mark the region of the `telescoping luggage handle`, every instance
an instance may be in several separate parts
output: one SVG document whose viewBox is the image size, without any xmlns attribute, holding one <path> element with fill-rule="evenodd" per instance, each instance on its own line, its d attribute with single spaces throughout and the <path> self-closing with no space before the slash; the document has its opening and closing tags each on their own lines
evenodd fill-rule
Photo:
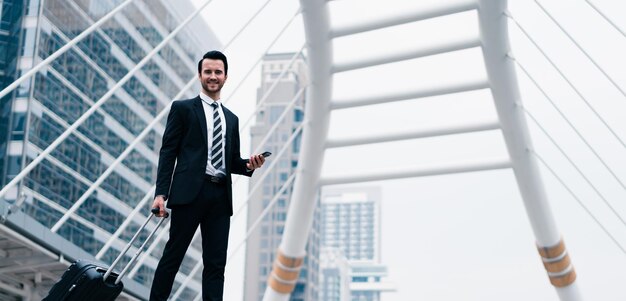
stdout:
<svg viewBox="0 0 626 301">
<path fill-rule="evenodd" d="M 154 216 L 159 213 L 159 208 L 152 208 L 151 213 L 144 223 L 125 247 L 123 251 L 121 252 L 108 269 L 103 277 L 103 282 L 107 279 L 115 267 L 132 245 L 132 244 L 138 237 L 141 232 L 152 218 Z M 154 229 L 149 235 L 128 263 L 119 274 L 115 281 L 115 285 L 119 283 L 125 274 L 132 265 L 143 251 L 144 248 L 148 242 L 156 232 L 161 225 L 170 214 L 166 212 L 164 217 L 159 221 L 157 225 Z"/>
</svg>

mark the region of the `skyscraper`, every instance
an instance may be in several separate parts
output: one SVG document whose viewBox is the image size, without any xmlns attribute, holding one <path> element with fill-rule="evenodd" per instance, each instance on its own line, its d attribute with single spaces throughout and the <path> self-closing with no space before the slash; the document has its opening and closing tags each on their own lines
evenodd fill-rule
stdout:
<svg viewBox="0 0 626 301">
<path fill-rule="evenodd" d="M 251 141 L 253 150 L 257 149 L 272 126 L 277 125 L 276 131 L 272 133 L 267 141 L 257 152 L 270 151 L 275 154 L 266 162 L 266 166 L 273 163 L 278 164 L 263 181 L 259 189 L 251 192 L 248 207 L 248 228 L 252 225 L 266 207 L 271 206 L 269 211 L 247 241 L 246 250 L 245 285 L 244 300 L 249 301 L 262 300 L 274 258 L 282 237 L 287 211 L 291 197 L 292 185 L 288 185 L 286 190 L 278 198 L 274 204 L 270 203 L 276 194 L 296 170 L 300 148 L 300 134 L 290 144 L 286 143 L 302 123 L 305 98 L 301 91 L 307 83 L 307 73 L 304 57 L 299 54 L 282 78 L 281 72 L 290 62 L 295 54 L 291 53 L 282 54 L 272 54 L 265 56 L 262 67 L 262 83 L 257 93 L 259 102 L 263 101 L 262 108 L 257 115 L 256 124 L 251 130 Z M 318 262 L 320 238 L 319 233 L 319 206 L 316 206 L 316 215 L 308 242 L 307 253 L 299 278 L 290 300 L 297 301 L 309 301 L 318 300 Z M 257 185 L 260 177 L 257 173 L 250 181 L 250 189 Z M 277 85 L 267 96 L 263 97 L 273 85 Z M 282 121 L 278 119 L 284 112 L 286 116 Z M 291 101 L 296 102 L 290 110 Z M 282 146 L 286 147 L 281 156 Z M 262 168 L 258 173 L 265 173 Z"/>
<path fill-rule="evenodd" d="M 322 256 L 338 256 L 337 254 L 345 254 L 350 267 L 349 275 L 351 279 L 350 288 L 352 301 L 380 301 L 381 292 L 394 290 L 390 284 L 382 281 L 383 277 L 387 276 L 387 268 L 381 262 L 381 244 L 380 240 L 381 214 L 381 191 L 379 187 L 331 187 L 322 188 L 321 204 L 322 208 L 322 244 L 325 248 L 341 250 L 341 253 L 324 252 Z M 322 288 L 332 288 L 331 284 L 336 282 L 336 278 L 342 278 L 346 276 L 331 272 L 332 270 L 341 271 L 331 264 L 326 264 L 322 270 Z M 330 262 L 325 257 L 322 262 Z M 332 294 L 330 291 L 323 294 Z"/>
<path fill-rule="evenodd" d="M 153 183 L 165 119 L 160 123 L 86 200 L 66 222 L 60 224 L 57 232 L 49 231 L 95 181 L 187 83 L 196 77 L 197 60 L 208 50 L 221 47 L 219 41 L 201 18 L 195 18 L 109 99 L 25 178 L 5 199 L 11 203 L 23 194 L 25 201 L 16 215 L 22 216 L 22 231 L 42 245 L 70 259 L 81 258 L 99 260 L 110 263 L 145 218 L 138 215 L 117 239 L 113 234 L 145 195 L 149 194 Z M 194 9 L 189 1 L 135 0 L 73 47 L 0 100 L 0 182 L 3 186 L 18 173 L 118 82 L 179 25 Z M 119 0 L 1 0 L 0 6 L 0 85 L 2 89 L 66 44 L 123 2 Z M 145 295 L 162 249 L 161 242 L 126 285 L 140 297 Z M 201 260 L 200 252 L 195 245 L 181 269 L 181 276 L 186 276 L 192 266 Z M 199 85 L 185 93 L 182 97 L 190 97 L 198 93 Z M 184 296 L 193 297 L 199 288 L 187 290 Z M 105 246 L 111 238 L 112 245 Z"/>
</svg>

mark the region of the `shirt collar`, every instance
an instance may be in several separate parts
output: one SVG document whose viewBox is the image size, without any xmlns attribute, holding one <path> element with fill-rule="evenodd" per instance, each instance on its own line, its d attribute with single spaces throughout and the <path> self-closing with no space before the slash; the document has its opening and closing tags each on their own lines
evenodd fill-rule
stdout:
<svg viewBox="0 0 626 301">
<path fill-rule="evenodd" d="M 215 102 L 219 104 L 220 103 L 219 101 L 221 100 L 214 100 L 207 95 L 201 92 L 198 94 L 202 101 L 209 105 Z"/>
</svg>

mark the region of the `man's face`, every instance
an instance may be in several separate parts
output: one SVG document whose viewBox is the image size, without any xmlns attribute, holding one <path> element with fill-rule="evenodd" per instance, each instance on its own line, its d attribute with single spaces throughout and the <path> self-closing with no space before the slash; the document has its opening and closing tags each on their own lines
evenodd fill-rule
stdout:
<svg viewBox="0 0 626 301">
<path fill-rule="evenodd" d="M 202 63 L 201 73 L 200 71 L 199 77 L 203 90 L 208 94 L 214 94 L 219 92 L 222 88 L 226 80 L 227 76 L 224 71 L 224 63 L 220 60 L 204 59 Z"/>
</svg>

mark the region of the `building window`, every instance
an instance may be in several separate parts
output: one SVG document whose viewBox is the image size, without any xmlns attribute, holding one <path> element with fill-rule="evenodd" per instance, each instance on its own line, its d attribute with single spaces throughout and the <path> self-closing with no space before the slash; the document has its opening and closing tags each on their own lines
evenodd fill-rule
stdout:
<svg viewBox="0 0 626 301">
<path fill-rule="evenodd" d="M 284 107 L 282 106 L 272 106 L 271 108 L 270 106 L 270 111 L 269 120 L 271 124 L 277 123 L 278 119 L 283 112 L 284 111 Z"/>
<path fill-rule="evenodd" d="M 303 121 L 304 115 L 304 114 L 303 110 L 299 109 L 295 109 L 294 112 L 294 120 L 295 122 L 299 122 Z"/>
<path fill-rule="evenodd" d="M 8 170 L 7 175 L 12 177 L 13 176 L 19 174 L 21 167 L 22 158 L 19 156 L 10 156 L 8 159 Z"/>
<path fill-rule="evenodd" d="M 24 133 L 26 116 L 25 113 L 15 113 L 13 117 L 13 121 L 12 132 L 11 140 L 23 140 L 24 138 Z"/>
<path fill-rule="evenodd" d="M 276 214 L 276 220 L 279 221 L 285 221 L 286 219 L 286 214 L 285 212 L 281 212 Z M 282 234 L 282 228 L 280 232 L 279 234 Z"/>
<path fill-rule="evenodd" d="M 35 42 L 35 28 L 29 28 L 23 31 L 23 46 L 21 49 L 21 55 L 27 57 L 32 57 L 33 55 L 34 48 Z"/>
<path fill-rule="evenodd" d="M 292 143 L 293 148 L 293 152 L 295 153 L 299 153 L 301 141 L 301 136 L 302 138 L 301 131 L 295 138 Z"/>
</svg>

